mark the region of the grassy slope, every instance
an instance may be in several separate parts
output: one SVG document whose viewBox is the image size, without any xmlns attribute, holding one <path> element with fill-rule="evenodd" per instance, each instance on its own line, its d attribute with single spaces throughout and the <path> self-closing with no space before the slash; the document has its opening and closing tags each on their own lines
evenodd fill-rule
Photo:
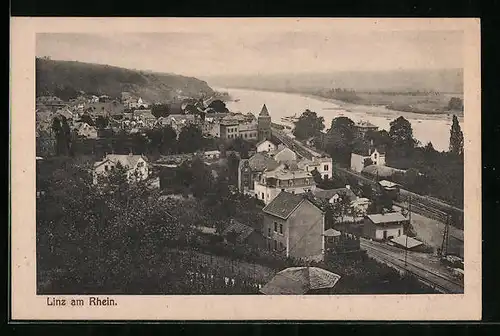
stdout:
<svg viewBox="0 0 500 336">
<path fill-rule="evenodd" d="M 105 65 L 68 61 L 49 60 L 36 58 L 36 90 L 37 96 L 54 94 L 56 88 L 68 87 L 94 94 L 104 94 L 114 97 L 119 97 L 122 91 L 129 91 L 139 95 L 148 101 L 161 102 L 168 100 L 179 89 L 183 90 L 186 96 L 198 95 L 202 92 L 209 94 L 214 93 L 207 83 L 196 78 L 170 74 L 146 72 Z"/>
</svg>

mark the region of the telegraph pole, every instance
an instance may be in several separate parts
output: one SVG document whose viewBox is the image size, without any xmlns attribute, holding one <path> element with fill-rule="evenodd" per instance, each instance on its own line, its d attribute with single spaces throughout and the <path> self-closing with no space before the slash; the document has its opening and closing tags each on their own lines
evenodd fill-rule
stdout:
<svg viewBox="0 0 500 336">
<path fill-rule="evenodd" d="M 409 221 L 405 235 L 405 267 L 407 266 L 408 242 L 408 233 L 409 229 L 411 226 L 411 195 L 409 195 L 408 209 Z"/>
</svg>

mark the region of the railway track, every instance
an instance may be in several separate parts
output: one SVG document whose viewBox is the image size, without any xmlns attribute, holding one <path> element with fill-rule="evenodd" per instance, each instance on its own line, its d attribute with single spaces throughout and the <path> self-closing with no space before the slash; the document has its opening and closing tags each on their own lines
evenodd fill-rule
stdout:
<svg viewBox="0 0 500 336">
<path fill-rule="evenodd" d="M 457 281 L 450 276 L 443 275 L 427 266 L 409 258 L 407 260 L 407 264 L 405 267 L 404 257 L 380 247 L 377 247 L 365 240 L 361 240 L 361 246 L 373 257 L 392 266 L 400 271 L 410 273 L 420 280 L 420 281 L 442 293 L 457 294 L 463 293 L 463 284 Z"/>
</svg>

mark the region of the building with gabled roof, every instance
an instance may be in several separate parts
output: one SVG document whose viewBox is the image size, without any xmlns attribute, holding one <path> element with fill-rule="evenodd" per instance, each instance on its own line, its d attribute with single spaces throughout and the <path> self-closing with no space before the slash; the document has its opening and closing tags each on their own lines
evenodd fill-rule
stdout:
<svg viewBox="0 0 500 336">
<path fill-rule="evenodd" d="M 127 180 L 130 182 L 144 180 L 148 178 L 150 172 L 149 167 L 148 161 L 141 155 L 135 155 L 131 154 L 125 155 L 111 154 L 107 154 L 102 161 L 99 161 L 94 164 L 94 183 L 97 183 L 98 177 L 100 175 L 105 175 L 115 170 L 118 164 L 126 169 Z"/>
<path fill-rule="evenodd" d="M 405 217 L 401 212 L 391 212 L 389 213 L 373 214 L 365 216 L 365 219 L 363 229 L 363 234 L 367 237 L 376 240 L 386 240 L 399 237 L 403 234 L 404 227 L 409 224 L 409 218 Z"/>
<path fill-rule="evenodd" d="M 264 215 L 263 226 L 263 234 L 267 240 L 266 245 L 268 249 L 284 256 L 298 259 L 315 260 L 322 260 L 324 255 L 324 239 L 323 234 L 325 230 L 325 215 L 322 209 L 309 200 L 306 194 L 302 195 L 297 195 L 282 191 L 266 206 L 262 210 Z"/>
<path fill-rule="evenodd" d="M 258 231 L 253 228 L 234 219 L 231 219 L 229 225 L 221 232 L 221 236 L 227 241 L 234 243 L 251 245 L 255 247 L 264 248 L 266 243 L 264 237 Z"/>
<path fill-rule="evenodd" d="M 266 204 L 268 204 L 282 191 L 286 191 L 295 194 L 307 193 L 313 191 L 316 187 L 314 179 L 311 173 L 305 171 L 299 168 L 295 162 L 291 162 L 281 164 L 273 170 L 266 170 L 261 173 L 258 173 L 254 181 L 254 187 L 255 197 L 261 200 Z"/>
</svg>

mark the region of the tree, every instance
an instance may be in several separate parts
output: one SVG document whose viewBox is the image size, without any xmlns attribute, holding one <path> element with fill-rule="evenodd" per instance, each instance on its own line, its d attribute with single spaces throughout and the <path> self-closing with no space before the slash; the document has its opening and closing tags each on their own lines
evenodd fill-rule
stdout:
<svg viewBox="0 0 500 336">
<path fill-rule="evenodd" d="M 211 192 L 214 185 L 213 177 L 210 171 L 202 160 L 196 157 L 191 163 L 192 180 L 192 184 L 191 188 L 194 196 L 198 198 L 202 198 L 205 195 Z"/>
<path fill-rule="evenodd" d="M 249 157 L 249 152 L 253 147 L 251 143 L 245 140 L 240 137 L 238 137 L 231 141 L 231 142 L 228 147 L 228 150 L 237 151 L 240 155 L 240 157 L 245 159 Z"/>
<path fill-rule="evenodd" d="M 326 135 L 325 142 L 325 149 L 336 162 L 341 163 L 345 165 L 350 163 L 350 157 L 352 150 L 355 137 L 354 134 L 354 122 L 350 119 L 346 117 L 337 117 L 332 120 L 331 126 Z"/>
<path fill-rule="evenodd" d="M 174 153 L 177 149 L 177 134 L 173 128 L 169 125 L 166 126 L 161 129 L 162 134 L 161 141 L 161 145 L 160 152 L 163 154 L 170 154 Z"/>
<path fill-rule="evenodd" d="M 85 113 L 81 116 L 80 121 L 86 123 L 91 126 L 95 126 L 94 121 L 91 116 L 87 113 Z"/>
<path fill-rule="evenodd" d="M 95 125 L 96 127 L 101 130 L 107 128 L 109 124 L 109 120 L 107 117 L 99 116 L 96 118 Z"/>
<path fill-rule="evenodd" d="M 229 113 L 229 111 L 226 106 L 226 105 L 222 100 L 218 99 L 214 100 L 208 105 L 208 108 L 212 108 L 213 109 L 218 113 Z"/>
<path fill-rule="evenodd" d="M 63 156 L 68 155 L 70 151 L 71 141 L 71 131 L 68 124 L 66 117 L 62 116 L 61 115 L 61 119 L 54 117 L 52 125 L 52 129 L 55 135 L 56 143 L 56 155 L 58 156 L 62 155 Z"/>
<path fill-rule="evenodd" d="M 181 153 L 193 153 L 201 149 L 203 145 L 203 137 L 201 129 L 194 124 L 190 124 L 182 129 L 179 135 L 178 142 L 178 148 Z"/>
<path fill-rule="evenodd" d="M 167 117 L 169 115 L 170 111 L 168 104 L 153 104 L 151 107 L 151 113 L 157 118 L 163 117 Z"/>
<path fill-rule="evenodd" d="M 321 185 L 323 183 L 323 179 L 321 175 L 317 169 L 316 168 L 311 171 L 311 175 L 313 176 L 314 181 L 316 184 L 317 185 Z"/>
<path fill-rule="evenodd" d="M 453 115 L 452 125 L 450 131 L 450 140 L 449 151 L 453 154 L 459 156 L 463 155 L 463 151 L 464 139 L 458 119 L 456 115 Z"/>
<path fill-rule="evenodd" d="M 454 110 L 463 111 L 464 108 L 462 99 L 458 97 L 451 97 L 447 106 L 448 110 Z"/>
<path fill-rule="evenodd" d="M 227 158 L 228 169 L 229 177 L 229 183 L 235 185 L 238 183 L 238 169 L 240 160 L 237 155 L 233 154 L 235 153 L 230 153 Z"/>
<path fill-rule="evenodd" d="M 299 118 L 297 122 L 295 122 L 295 127 L 293 133 L 297 139 L 304 140 L 317 136 L 325 127 L 324 122 L 324 117 L 318 117 L 316 113 L 307 109 L 306 109 Z"/>
<path fill-rule="evenodd" d="M 413 132 L 412 127 L 410 122 L 401 116 L 394 120 L 390 124 L 390 128 L 389 135 L 391 139 L 393 148 L 396 151 L 397 155 L 404 156 L 410 156 L 413 152 L 416 142 L 413 136 Z"/>
</svg>

